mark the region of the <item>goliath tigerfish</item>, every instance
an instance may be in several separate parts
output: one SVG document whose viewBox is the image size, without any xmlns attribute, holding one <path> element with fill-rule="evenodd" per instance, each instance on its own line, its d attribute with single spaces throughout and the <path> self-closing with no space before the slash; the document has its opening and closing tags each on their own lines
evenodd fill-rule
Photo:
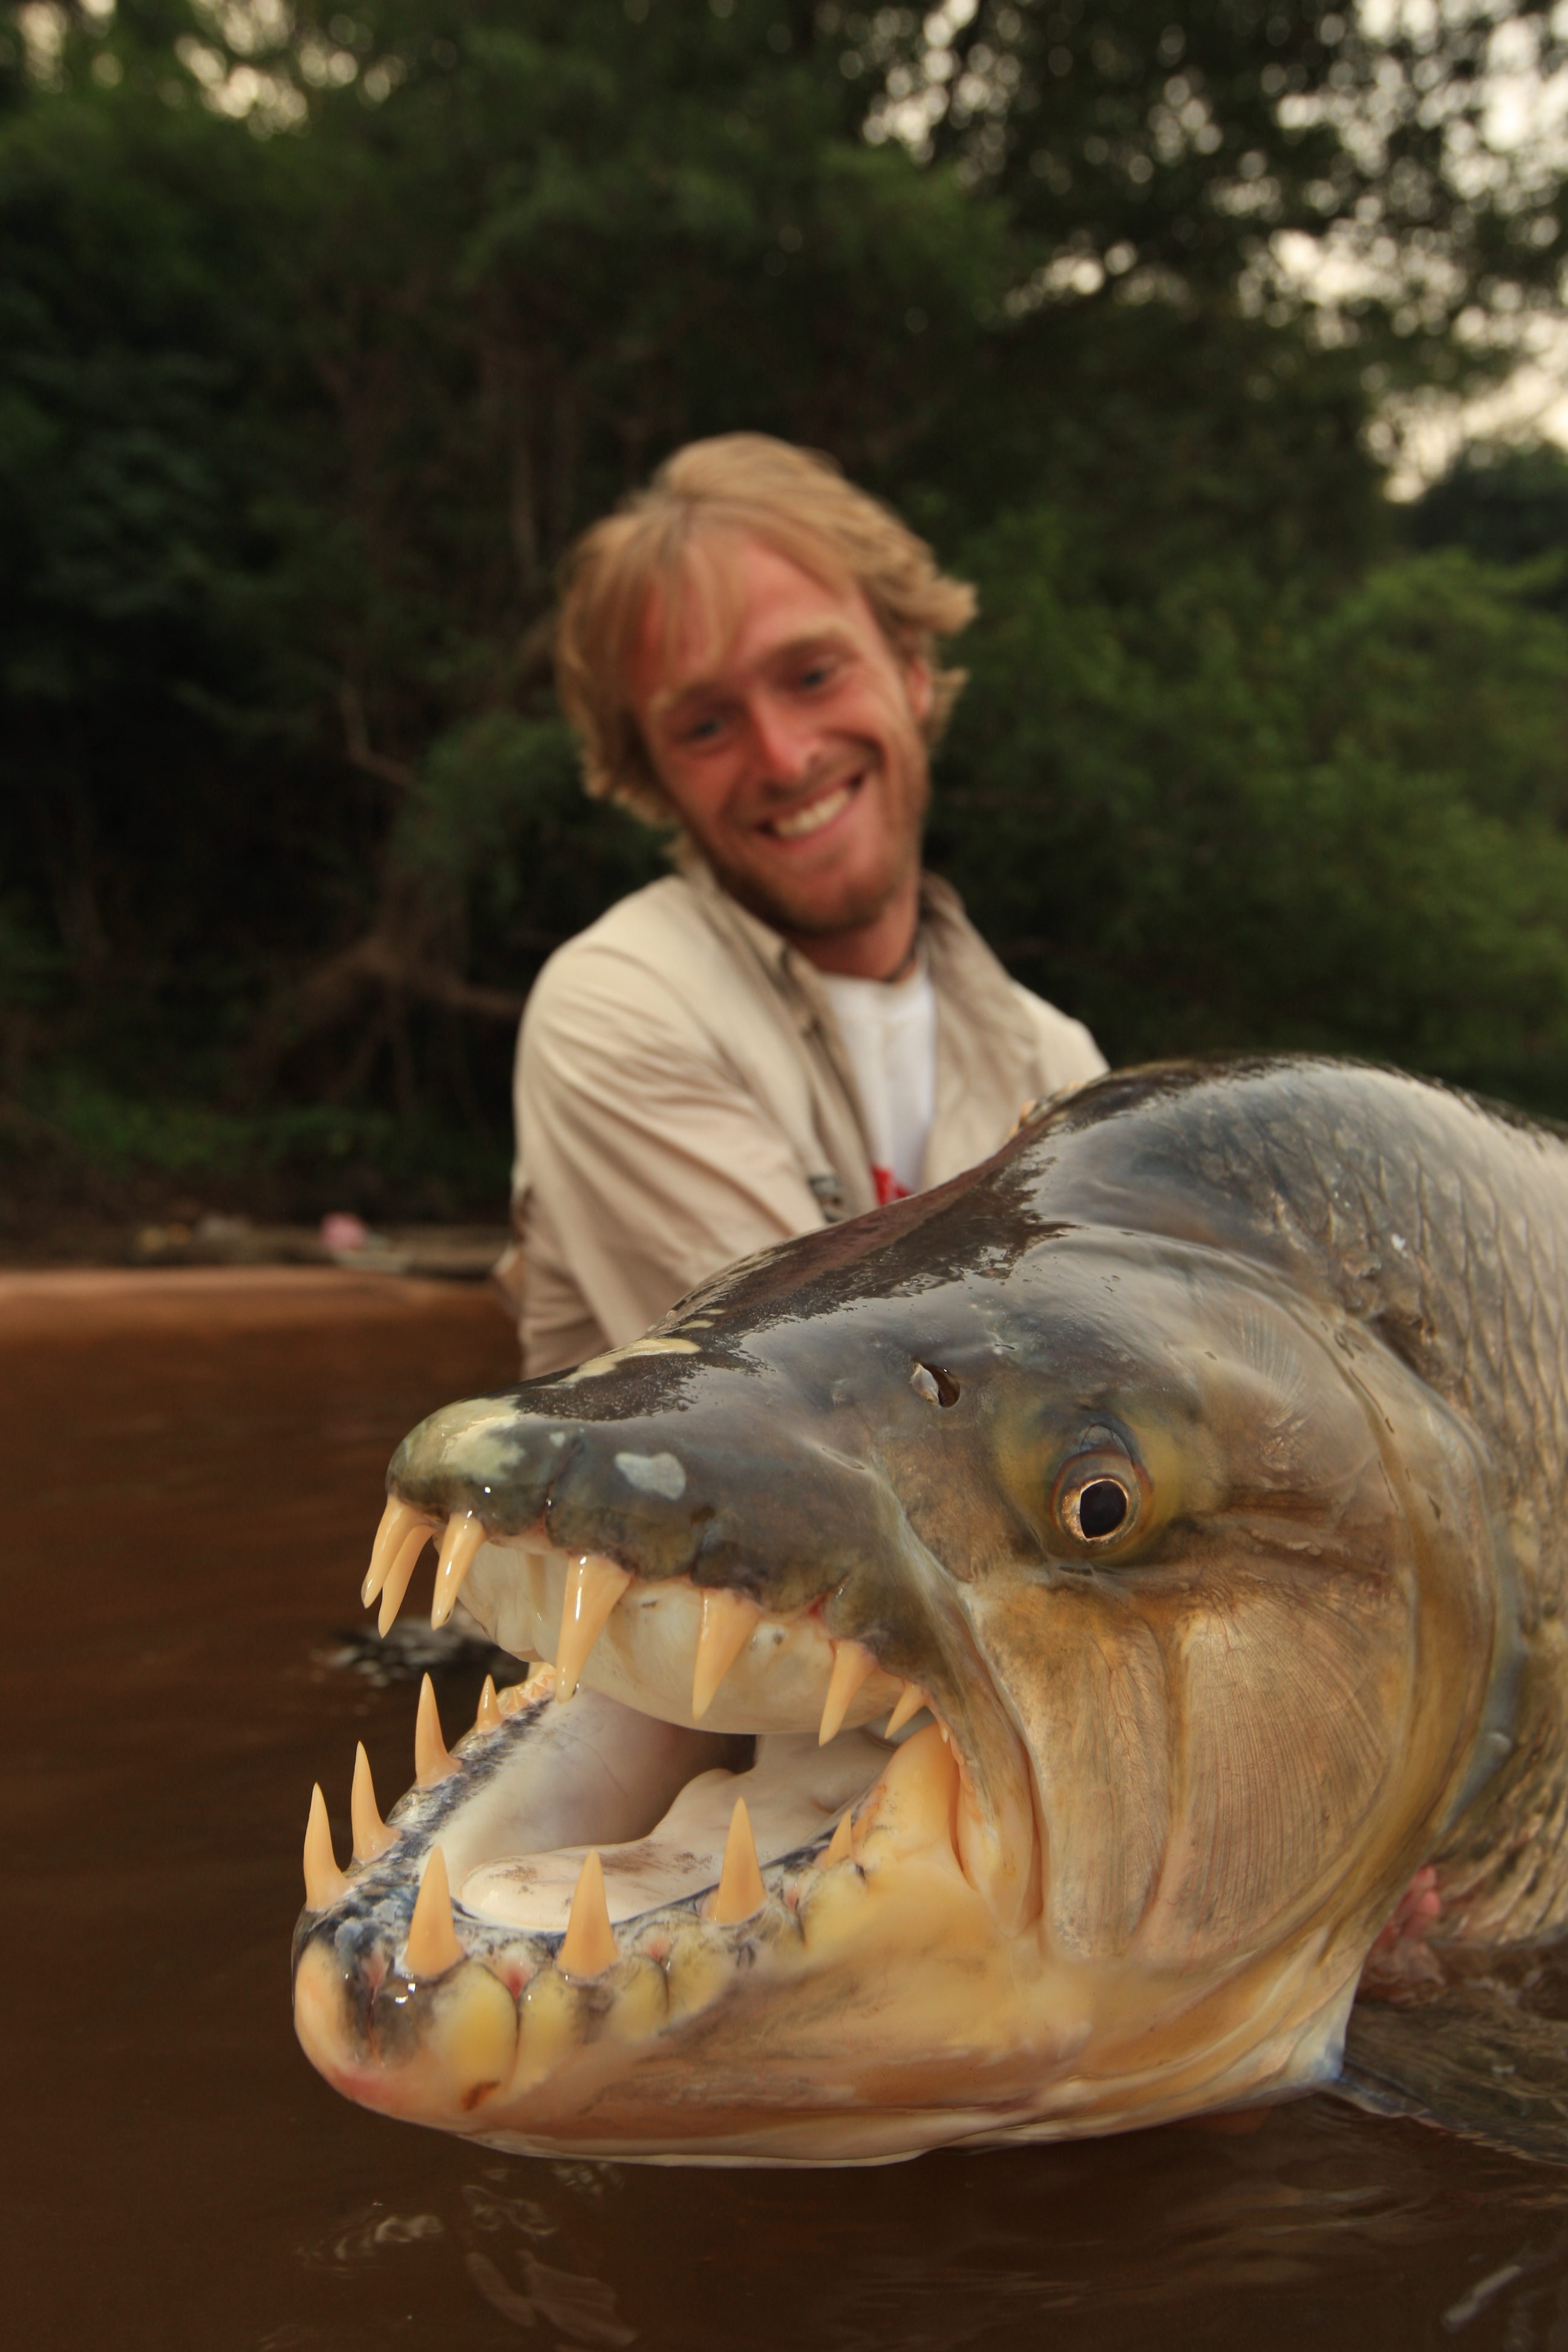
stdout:
<svg viewBox="0 0 1568 2352">
<path fill-rule="evenodd" d="M 1312 1059 L 1172 1066 L 1103 1079 L 1037 1117 L 991 1161 L 937 1190 L 749 1259 L 690 1296 L 646 1338 L 560 1375 L 436 1412 L 397 1451 L 366 1591 L 391 1622 L 426 1538 L 439 1536 L 433 1622 L 455 1606 L 519 1659 L 552 1661 L 498 1699 L 448 1753 L 427 1683 L 416 1728 L 416 1785 L 383 1822 L 361 1750 L 352 1870 L 340 1871 L 317 1790 L 294 1962 L 299 2038 L 328 2081 L 363 2104 L 514 2150 L 693 2161 L 840 2162 L 1117 2130 L 1331 2084 L 1544 2154 L 1568 2152 L 1561 2032 L 1475 1981 L 1493 1956 L 1555 1939 L 1568 1918 L 1563 1499 L 1568 1481 L 1568 1149 L 1558 1133 L 1396 1074 Z M 1351 2011 L 1371 1954 L 1380 1977 L 1438 1997 L 1403 2008 Z"/>
</svg>

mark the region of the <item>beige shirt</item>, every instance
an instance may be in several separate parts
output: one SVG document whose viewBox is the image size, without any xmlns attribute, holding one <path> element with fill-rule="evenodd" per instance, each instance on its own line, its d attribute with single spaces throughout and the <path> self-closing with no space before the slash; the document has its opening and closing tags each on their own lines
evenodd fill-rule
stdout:
<svg viewBox="0 0 1568 2352">
<path fill-rule="evenodd" d="M 526 1263 L 521 1325 L 526 1376 L 557 1370 L 637 1337 L 695 1285 L 738 1257 L 877 1205 L 868 1139 L 853 1076 L 820 973 L 794 947 L 732 901 L 699 866 L 630 895 L 550 958 L 530 994 L 516 1055 L 514 1210 Z M 1086 1029 L 1012 981 L 968 922 L 955 892 L 930 876 L 921 882 L 921 934 L 937 1000 L 935 1108 L 921 1189 L 942 1181 L 993 1152 L 1010 1134 L 1025 1103 L 1083 1083 L 1107 1066 Z"/>
</svg>

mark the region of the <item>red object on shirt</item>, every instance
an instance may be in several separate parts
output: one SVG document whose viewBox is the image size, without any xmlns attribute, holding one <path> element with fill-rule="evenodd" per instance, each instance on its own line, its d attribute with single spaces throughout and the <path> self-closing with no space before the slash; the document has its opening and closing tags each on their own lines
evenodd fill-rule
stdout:
<svg viewBox="0 0 1568 2352">
<path fill-rule="evenodd" d="M 871 1171 L 875 1185 L 879 1205 L 885 1205 L 912 1196 L 890 1169 L 873 1165 Z"/>
</svg>

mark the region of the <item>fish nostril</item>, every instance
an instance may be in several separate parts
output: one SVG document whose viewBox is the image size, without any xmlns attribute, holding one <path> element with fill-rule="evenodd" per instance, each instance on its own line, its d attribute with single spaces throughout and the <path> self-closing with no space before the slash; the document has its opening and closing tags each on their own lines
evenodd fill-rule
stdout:
<svg viewBox="0 0 1568 2352">
<path fill-rule="evenodd" d="M 956 1403 L 961 1393 L 961 1384 L 952 1375 L 938 1366 L 921 1361 L 916 1363 L 910 1377 L 910 1385 L 928 1402 L 949 1408 Z"/>
</svg>

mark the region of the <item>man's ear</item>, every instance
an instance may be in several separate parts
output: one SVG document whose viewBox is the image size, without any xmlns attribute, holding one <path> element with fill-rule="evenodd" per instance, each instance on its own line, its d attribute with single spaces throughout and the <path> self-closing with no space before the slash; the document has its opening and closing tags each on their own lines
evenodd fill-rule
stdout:
<svg viewBox="0 0 1568 2352">
<path fill-rule="evenodd" d="M 934 686 L 931 663 L 922 656 L 916 656 L 903 665 L 905 688 L 911 713 L 919 724 L 923 726 L 930 718 L 933 704 Z"/>
</svg>

